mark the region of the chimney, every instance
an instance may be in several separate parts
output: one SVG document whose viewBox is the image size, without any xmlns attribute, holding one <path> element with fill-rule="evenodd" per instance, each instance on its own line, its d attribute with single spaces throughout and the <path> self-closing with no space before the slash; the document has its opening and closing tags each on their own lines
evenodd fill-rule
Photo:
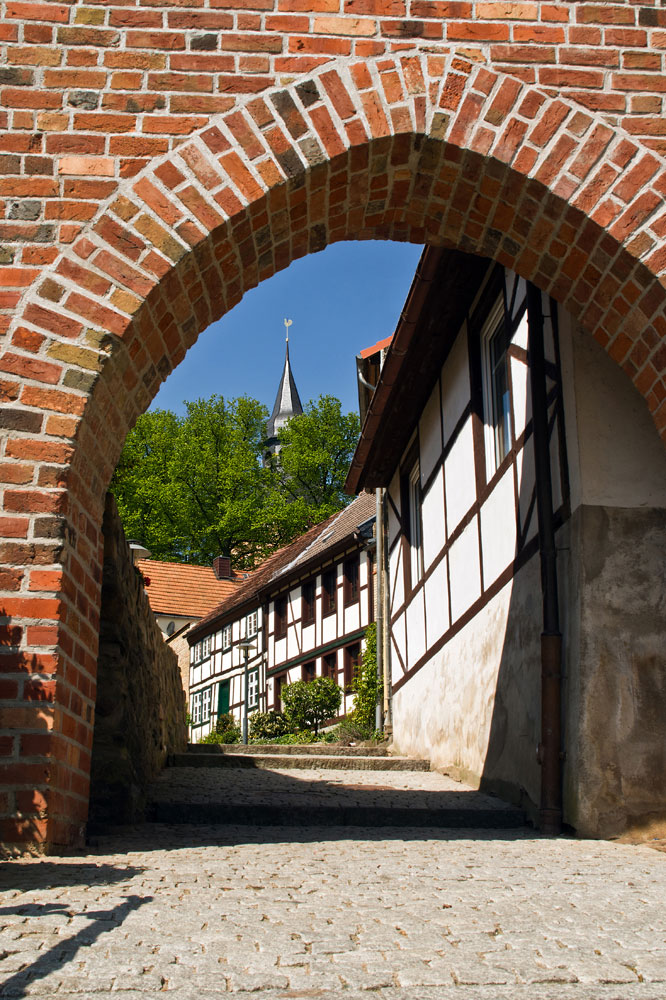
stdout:
<svg viewBox="0 0 666 1000">
<path fill-rule="evenodd" d="M 232 575 L 231 564 L 231 558 L 227 555 L 219 555 L 213 559 L 213 568 L 216 578 L 219 580 L 231 579 Z"/>
</svg>

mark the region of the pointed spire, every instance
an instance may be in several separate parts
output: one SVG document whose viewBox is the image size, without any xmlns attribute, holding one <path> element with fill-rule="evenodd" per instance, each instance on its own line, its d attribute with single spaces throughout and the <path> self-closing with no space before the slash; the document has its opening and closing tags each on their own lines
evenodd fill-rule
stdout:
<svg viewBox="0 0 666 1000">
<path fill-rule="evenodd" d="M 268 450 L 274 454 L 279 450 L 277 446 L 277 434 L 280 428 L 292 417 L 302 413 L 303 409 L 290 364 L 289 349 L 289 328 L 292 324 L 292 320 L 285 318 L 284 323 L 286 331 L 286 343 L 285 362 L 273 409 L 266 428 Z"/>
</svg>

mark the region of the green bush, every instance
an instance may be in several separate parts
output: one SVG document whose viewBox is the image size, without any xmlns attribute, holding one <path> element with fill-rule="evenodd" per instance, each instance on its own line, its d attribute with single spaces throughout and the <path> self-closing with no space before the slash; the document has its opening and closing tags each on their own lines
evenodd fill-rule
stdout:
<svg viewBox="0 0 666 1000">
<path fill-rule="evenodd" d="M 343 745 L 367 741 L 373 738 L 373 729 L 356 721 L 353 716 L 352 712 L 348 717 L 339 723 L 332 732 L 332 742 Z"/>
<path fill-rule="evenodd" d="M 203 744 L 232 744 L 240 742 L 241 736 L 241 731 L 232 714 L 223 714 L 217 717 L 216 725 L 214 730 L 206 736 L 202 738 L 199 742 Z"/>
<path fill-rule="evenodd" d="M 285 707 L 284 714 L 290 726 L 296 731 L 305 729 L 313 730 L 316 737 L 320 725 L 337 714 L 342 700 L 342 690 L 332 678 L 318 677 L 309 682 L 298 681 L 289 685 L 283 689 L 282 698 Z"/>
<path fill-rule="evenodd" d="M 301 731 L 294 733 L 289 733 L 280 737 L 275 738 L 272 742 L 282 745 L 301 745 L 315 743 L 321 741 L 321 737 L 314 736 L 313 732 L 307 731 Z"/>
<path fill-rule="evenodd" d="M 376 624 L 372 623 L 366 628 L 365 641 L 360 666 L 354 674 L 352 681 L 351 689 L 355 696 L 354 708 L 349 717 L 358 729 L 368 735 L 359 738 L 367 739 L 371 737 L 375 729 L 376 721 L 376 704 L 383 694 L 383 680 L 377 676 L 377 635 Z"/>
<path fill-rule="evenodd" d="M 272 741 L 287 734 L 289 730 L 289 726 L 283 714 L 279 712 L 271 711 L 265 712 L 255 712 L 249 718 L 249 737 L 251 741 Z"/>
</svg>

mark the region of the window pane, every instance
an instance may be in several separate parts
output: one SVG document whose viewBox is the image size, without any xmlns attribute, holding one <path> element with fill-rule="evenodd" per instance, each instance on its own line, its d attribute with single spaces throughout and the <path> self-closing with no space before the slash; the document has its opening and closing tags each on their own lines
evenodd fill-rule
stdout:
<svg viewBox="0 0 666 1000">
<path fill-rule="evenodd" d="M 421 509 L 420 470 L 418 462 L 411 471 L 409 482 L 409 505 L 410 527 L 410 554 L 411 584 L 413 588 L 422 575 L 421 568 L 422 566 Z"/>
<path fill-rule="evenodd" d="M 335 611 L 336 607 L 337 574 L 335 570 L 330 570 L 324 574 L 322 579 L 323 595 L 323 610 L 324 614 L 329 614 Z"/>
<path fill-rule="evenodd" d="M 302 680 L 307 683 L 315 679 L 315 662 L 310 661 L 302 665 Z"/>
<path fill-rule="evenodd" d="M 248 682 L 248 706 L 252 708 L 256 707 L 258 702 L 258 671 L 255 670 L 249 673 Z"/>
<path fill-rule="evenodd" d="M 358 557 L 354 557 L 345 561 L 344 570 L 344 578 L 345 600 L 346 605 L 358 601 L 359 587 L 359 562 Z"/>
<path fill-rule="evenodd" d="M 499 465 L 510 449 L 511 445 L 510 416 L 510 399 L 508 375 L 506 324 L 502 321 L 489 340 L 490 385 L 491 389 L 492 423 L 494 431 L 496 465 Z"/>
<path fill-rule="evenodd" d="M 313 580 L 303 584 L 302 591 L 302 618 L 304 623 L 308 623 L 314 621 L 315 601 L 315 589 Z"/>
</svg>

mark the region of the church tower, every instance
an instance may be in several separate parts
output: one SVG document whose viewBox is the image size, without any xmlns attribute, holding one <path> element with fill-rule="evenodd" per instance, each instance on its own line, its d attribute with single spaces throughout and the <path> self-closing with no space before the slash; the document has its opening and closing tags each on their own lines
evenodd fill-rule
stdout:
<svg viewBox="0 0 666 1000">
<path fill-rule="evenodd" d="M 265 456 L 264 464 L 268 464 L 272 456 L 277 455 L 280 449 L 277 438 L 278 432 L 290 418 L 303 413 L 303 409 L 290 364 L 289 351 L 289 327 L 293 321 L 285 319 L 284 323 L 286 328 L 286 351 L 284 367 L 273 409 L 266 428 Z"/>
</svg>

